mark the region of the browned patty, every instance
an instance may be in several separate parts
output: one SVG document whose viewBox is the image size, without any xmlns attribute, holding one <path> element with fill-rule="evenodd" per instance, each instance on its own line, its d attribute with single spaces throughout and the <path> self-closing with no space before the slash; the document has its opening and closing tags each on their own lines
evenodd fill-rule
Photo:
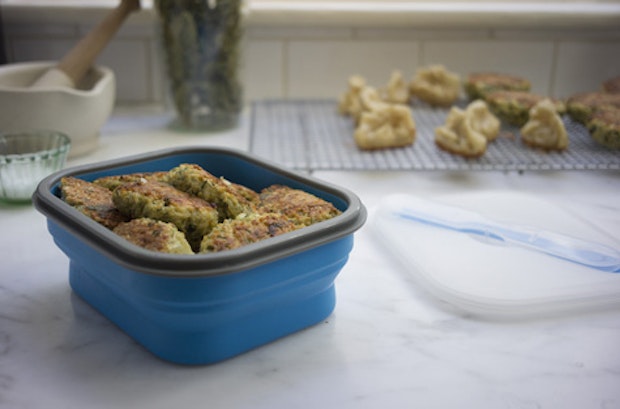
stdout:
<svg viewBox="0 0 620 409">
<path fill-rule="evenodd" d="M 200 252 L 205 253 L 212 252 L 216 252 L 233 249 L 295 230 L 299 227 L 285 216 L 277 213 L 266 213 L 264 214 L 254 214 L 236 219 L 228 219 L 220 223 L 207 235 L 203 238 L 200 248 Z"/>
<path fill-rule="evenodd" d="M 163 171 L 159 172 L 148 172 L 128 174 L 107 176 L 99 178 L 93 181 L 94 183 L 112 190 L 125 183 L 138 182 L 143 179 L 152 181 L 167 182 L 168 172 Z"/>
<path fill-rule="evenodd" d="M 593 113 L 589 122 L 588 123 L 588 128 L 593 139 L 602 145 L 611 149 L 620 149 L 620 108 L 609 106 L 606 106 L 599 108 Z"/>
<path fill-rule="evenodd" d="M 168 177 L 169 183 L 178 189 L 199 197 L 215 205 L 218 210 L 220 221 L 230 218 L 234 218 L 241 214 L 248 214 L 254 211 L 259 199 L 258 194 L 251 189 L 246 187 L 215 176 L 196 164 L 182 164 L 171 170 Z"/>
<path fill-rule="evenodd" d="M 179 190 L 168 184 L 159 182 L 143 180 L 142 181 L 123 184 L 115 189 L 112 194 L 112 199 L 119 210 L 128 217 L 135 218 L 145 217 L 175 224 L 186 236 L 193 249 L 197 249 L 202 238 L 206 234 L 217 224 L 218 218 L 217 210 L 207 201 Z"/>
<path fill-rule="evenodd" d="M 529 91 L 531 87 L 530 83 L 527 79 L 517 76 L 507 74 L 483 72 L 484 73 L 473 73 L 469 74 L 464 83 L 464 89 L 470 100 L 481 99 L 485 99 L 487 95 L 493 92 L 505 90 L 508 91 Z"/>
<path fill-rule="evenodd" d="M 342 213 L 330 203 L 307 192 L 281 185 L 272 185 L 262 190 L 260 194 L 261 203 L 260 206 L 260 211 L 264 213 L 279 213 L 284 215 L 296 224 L 300 226 L 308 226 L 315 223 L 332 218 Z"/>
<path fill-rule="evenodd" d="M 108 228 L 112 229 L 120 223 L 129 219 L 119 211 L 113 202 L 112 196 L 112 192 L 106 188 L 84 180 L 73 177 L 63 177 L 60 185 L 61 193 L 61 197 L 64 201 L 92 219 Z"/>
<path fill-rule="evenodd" d="M 179 254 L 194 254 L 190 245 L 186 239 L 185 235 L 173 224 L 147 218 L 137 218 L 125 223 L 121 223 L 113 229 L 115 233 L 134 244 L 149 250 L 168 253 Z"/>
<path fill-rule="evenodd" d="M 516 91 L 497 91 L 487 95 L 487 101 L 492 112 L 505 122 L 512 125 L 519 126 L 523 126 L 529 118 L 529 112 L 532 107 L 544 99 L 548 98 L 544 96 L 528 92 Z M 563 101 L 549 98 L 553 102 L 559 114 L 563 114 L 566 110 L 566 106 Z"/>
<path fill-rule="evenodd" d="M 574 120 L 583 124 L 587 124 L 595 110 L 601 107 L 608 106 L 620 108 L 620 93 L 616 94 L 600 92 L 587 92 L 573 95 L 567 101 L 567 112 Z"/>
<path fill-rule="evenodd" d="M 620 76 L 616 76 L 618 77 L 611 78 L 603 82 L 601 85 L 602 90 L 607 93 L 613 93 L 615 94 L 620 93 Z"/>
</svg>

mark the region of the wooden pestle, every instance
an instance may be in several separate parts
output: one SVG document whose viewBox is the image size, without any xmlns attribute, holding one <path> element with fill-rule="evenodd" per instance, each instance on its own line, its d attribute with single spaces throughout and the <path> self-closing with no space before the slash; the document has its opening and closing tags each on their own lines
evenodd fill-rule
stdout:
<svg viewBox="0 0 620 409">
<path fill-rule="evenodd" d="M 83 38 L 60 60 L 56 66 L 48 70 L 32 83 L 30 87 L 46 87 L 59 86 L 75 88 L 92 65 L 97 57 L 118 30 L 128 15 L 140 8 L 140 4 L 139 0 L 121 0 L 121 3 L 114 9 L 91 31 Z"/>
</svg>

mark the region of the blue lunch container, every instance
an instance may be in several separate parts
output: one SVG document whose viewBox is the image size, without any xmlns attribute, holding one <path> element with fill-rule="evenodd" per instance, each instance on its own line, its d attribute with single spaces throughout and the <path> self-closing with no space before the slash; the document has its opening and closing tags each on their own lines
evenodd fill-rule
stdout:
<svg viewBox="0 0 620 409">
<path fill-rule="evenodd" d="M 335 306 L 334 280 L 346 262 L 353 245 L 353 233 L 366 221 L 366 210 L 357 196 L 348 190 L 290 171 L 236 150 L 218 148 L 186 147 L 170 149 L 67 169 L 54 173 L 40 182 L 33 196 L 34 206 L 47 217 L 48 229 L 56 244 L 70 258 L 69 281 L 73 291 L 155 355 L 165 360 L 182 364 L 210 364 L 226 359 L 320 322 L 332 313 Z M 210 254 L 178 255 L 154 252 L 135 246 L 65 203 L 60 197 L 59 184 L 62 177 L 71 176 L 91 181 L 102 176 L 168 170 L 182 163 L 196 163 L 213 174 L 258 191 L 272 184 L 281 184 L 306 191 L 332 203 L 342 214 L 331 219 L 288 233 L 235 249 Z"/>
</svg>

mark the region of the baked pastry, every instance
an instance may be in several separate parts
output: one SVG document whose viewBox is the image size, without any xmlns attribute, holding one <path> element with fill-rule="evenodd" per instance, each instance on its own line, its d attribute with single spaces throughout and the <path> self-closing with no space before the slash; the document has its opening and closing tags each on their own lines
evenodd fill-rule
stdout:
<svg viewBox="0 0 620 409">
<path fill-rule="evenodd" d="M 366 79 L 359 75 L 353 75 L 348 80 L 348 90 L 342 94 L 339 100 L 338 109 L 339 112 L 344 115 L 350 115 L 355 118 L 359 116 L 363 109 L 360 99 L 360 94 L 366 86 Z"/>
<path fill-rule="evenodd" d="M 482 72 L 484 73 L 472 73 L 468 75 L 464 82 L 463 87 L 466 94 L 470 100 L 481 99 L 485 99 L 488 94 L 498 91 L 521 91 L 526 92 L 531 90 L 531 84 L 527 79 L 517 76 L 507 74 Z"/>
<path fill-rule="evenodd" d="M 594 111 L 601 107 L 609 106 L 617 108 L 620 108 L 620 94 L 597 92 L 587 92 L 585 93 L 578 93 L 568 98 L 566 106 L 567 106 L 567 112 L 571 117 L 574 120 L 582 124 L 587 125 Z"/>
<path fill-rule="evenodd" d="M 259 200 L 258 193 L 246 187 L 215 176 L 205 170 L 197 164 L 182 164 L 168 171 L 168 180 L 171 185 L 182 191 L 198 197 L 215 206 L 218 213 L 219 221 L 229 218 L 234 218 L 243 213 L 252 213 Z"/>
<path fill-rule="evenodd" d="M 619 76 L 608 79 L 601 84 L 601 87 L 603 91 L 604 92 L 617 94 L 615 93 L 620 93 L 620 76 Z"/>
<path fill-rule="evenodd" d="M 414 143 L 416 135 L 416 127 L 409 107 L 404 105 L 396 104 L 384 104 L 370 111 L 363 112 L 354 133 L 354 139 L 358 147 L 363 150 L 370 150 L 390 148 L 407 146 Z"/>
<path fill-rule="evenodd" d="M 273 185 L 263 189 L 260 193 L 261 202 L 258 211 L 260 213 L 275 213 L 283 215 L 295 225 L 299 227 L 309 226 L 309 225 L 333 218 L 341 213 L 333 204 L 307 192 L 282 185 Z"/>
<path fill-rule="evenodd" d="M 68 204 L 87 216 L 106 227 L 112 229 L 121 223 L 130 220 L 124 215 L 118 210 L 113 202 L 112 195 L 112 191 L 102 186 L 80 179 L 73 177 L 63 177 L 60 184 L 61 198 Z"/>
<path fill-rule="evenodd" d="M 490 142 L 496 139 L 500 133 L 501 125 L 500 121 L 489 109 L 488 105 L 482 100 L 476 100 L 470 103 L 469 103 L 465 110 L 466 120 L 471 128 L 479 132 Z"/>
<path fill-rule="evenodd" d="M 467 116 L 465 111 L 457 107 L 452 107 L 447 117 L 444 125 L 435 128 L 435 142 L 438 147 L 450 153 L 462 156 L 468 158 L 474 158 L 482 156 L 486 152 L 487 142 L 487 138 L 480 132 L 471 126 L 471 122 L 467 120 Z"/>
<path fill-rule="evenodd" d="M 145 217 L 175 224 L 185 235 L 188 241 L 194 250 L 198 249 L 202 237 L 210 231 L 218 222 L 218 211 L 212 204 L 207 201 L 177 189 L 169 184 L 153 181 L 142 180 L 137 182 L 123 184 L 115 189 L 112 194 L 113 202 L 120 212 L 133 219 Z"/>
<path fill-rule="evenodd" d="M 434 106 L 450 106 L 459 98 L 461 86 L 459 75 L 448 71 L 443 65 L 432 65 L 432 66 L 421 68 L 417 70 L 411 82 L 410 86 L 411 94 L 423 101 Z"/>
<path fill-rule="evenodd" d="M 545 99 L 549 99 L 554 104 L 556 112 L 563 114 L 566 110 L 566 106 L 562 100 L 552 100 L 547 97 L 528 92 L 516 91 L 497 91 L 487 95 L 486 100 L 492 112 L 501 120 L 508 124 L 521 127 L 527 122 L 530 110 L 538 103 Z"/>
<path fill-rule="evenodd" d="M 529 146 L 546 150 L 553 150 L 562 151 L 568 147 L 569 141 L 567 133 L 563 122 L 557 111 L 554 103 L 548 99 L 544 99 L 531 108 L 528 121 L 520 130 L 521 137 L 524 143 Z"/>
<path fill-rule="evenodd" d="M 588 129 L 593 139 L 600 144 L 611 149 L 620 149 L 620 108 L 612 106 L 606 106 L 599 108 L 593 113 L 589 122 L 588 123 Z"/>
<path fill-rule="evenodd" d="M 383 109 L 390 104 L 383 100 L 378 91 L 374 87 L 367 86 L 360 92 L 359 99 L 361 105 L 361 109 L 358 114 L 358 115 L 354 117 L 355 123 L 358 124 L 363 113 L 378 110 Z"/>
<path fill-rule="evenodd" d="M 228 219 L 219 224 L 208 234 L 204 236 L 200 246 L 200 253 L 208 253 L 234 249 L 288 232 L 296 230 L 299 226 L 281 214 L 277 213 L 266 213 L 264 214 L 257 214 L 245 215 L 236 219 Z"/>
<path fill-rule="evenodd" d="M 408 103 L 410 97 L 409 88 L 400 71 L 397 70 L 392 72 L 391 76 L 385 88 L 381 89 L 380 94 L 382 100 L 388 103 L 395 103 L 404 104 Z"/>
<path fill-rule="evenodd" d="M 147 218 L 137 218 L 124 223 L 120 223 L 112 231 L 130 242 L 148 250 L 167 253 L 178 254 L 194 254 L 185 236 L 174 224 Z"/>
</svg>

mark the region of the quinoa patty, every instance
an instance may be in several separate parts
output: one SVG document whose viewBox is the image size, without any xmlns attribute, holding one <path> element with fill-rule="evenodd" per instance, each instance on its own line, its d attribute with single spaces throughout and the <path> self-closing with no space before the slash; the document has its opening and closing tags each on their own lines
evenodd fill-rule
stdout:
<svg viewBox="0 0 620 409">
<path fill-rule="evenodd" d="M 114 190 L 112 196 L 114 203 L 121 212 L 127 216 L 133 218 L 146 217 L 174 224 L 184 233 L 193 249 L 197 249 L 202 238 L 206 234 L 217 224 L 218 218 L 217 210 L 209 203 L 204 200 L 181 191 L 168 184 L 159 182 L 143 180 L 138 182 L 123 184 Z"/>
<path fill-rule="evenodd" d="M 87 181 L 73 177 L 62 177 L 60 187 L 62 200 L 97 222 L 108 228 L 112 229 L 120 223 L 129 220 L 116 207 L 113 202 L 111 191 L 103 187 Z"/>
<path fill-rule="evenodd" d="M 567 112 L 574 120 L 582 124 L 587 125 L 594 111 L 601 107 L 608 106 L 620 108 L 620 94 L 615 94 L 600 92 L 587 92 L 573 95 L 567 101 Z"/>
<path fill-rule="evenodd" d="M 117 225 L 113 230 L 113 232 L 134 244 L 149 250 L 160 252 L 179 254 L 194 254 L 190 245 L 185 236 L 174 224 L 147 218 L 139 218 Z"/>
<path fill-rule="evenodd" d="M 335 208 L 332 204 L 307 192 L 281 185 L 273 185 L 262 190 L 260 194 L 261 203 L 260 206 L 260 211 L 264 213 L 279 213 L 287 217 L 297 225 L 301 227 L 310 225 L 325 220 L 332 218 L 340 214 L 339 210 Z"/>
<path fill-rule="evenodd" d="M 96 184 L 104 187 L 110 190 L 114 190 L 119 186 L 126 183 L 134 182 L 138 182 L 144 179 L 152 181 L 167 182 L 168 172 L 162 171 L 158 172 L 148 172 L 117 175 L 107 176 L 99 178 L 92 182 Z"/>
<path fill-rule="evenodd" d="M 220 223 L 207 235 L 203 238 L 200 248 L 200 253 L 216 252 L 233 249 L 295 230 L 299 227 L 285 216 L 277 213 L 266 213 L 264 214 L 254 214 L 234 219 L 228 219 Z"/>
<path fill-rule="evenodd" d="M 210 203 L 214 204 L 218 211 L 220 221 L 230 218 L 234 218 L 241 214 L 247 214 L 253 212 L 259 199 L 258 194 L 252 190 L 244 186 L 233 183 L 223 178 L 219 178 L 213 175 L 198 165 L 192 164 L 182 164 L 169 171 L 168 179 L 170 184 L 183 191 L 199 197 Z"/>
<path fill-rule="evenodd" d="M 497 73 L 470 73 L 466 79 L 463 85 L 465 92 L 470 100 L 481 99 L 485 99 L 488 94 L 497 91 L 521 91 L 528 92 L 531 88 L 531 83 L 526 79 L 512 75 Z"/>
<path fill-rule="evenodd" d="M 508 124 L 521 127 L 528 121 L 530 109 L 543 100 L 548 98 L 543 96 L 529 92 L 515 91 L 499 91 L 491 93 L 487 97 L 487 101 L 491 110 L 495 115 Z M 557 100 L 552 100 L 557 110 L 558 114 L 562 114 L 566 111 L 566 107 L 563 101 Z"/>
<path fill-rule="evenodd" d="M 588 124 L 588 128 L 593 139 L 605 147 L 612 149 L 620 149 L 620 108 L 609 106 L 598 108 L 595 112 L 594 112 Z"/>
<path fill-rule="evenodd" d="M 601 86 L 602 90 L 607 93 L 613 93 L 615 94 L 620 93 L 620 76 L 619 76 L 608 79 L 601 84 Z"/>
</svg>

